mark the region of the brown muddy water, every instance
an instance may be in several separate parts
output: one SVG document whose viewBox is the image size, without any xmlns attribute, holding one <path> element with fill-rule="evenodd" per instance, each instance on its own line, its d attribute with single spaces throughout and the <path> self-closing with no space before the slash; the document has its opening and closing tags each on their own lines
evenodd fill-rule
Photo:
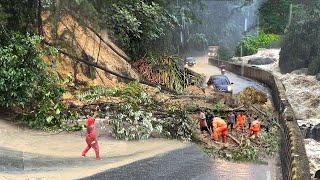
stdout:
<svg viewBox="0 0 320 180">
<path fill-rule="evenodd" d="M 218 179 L 223 179 L 244 180 L 280 180 L 281 178 L 281 169 L 279 165 L 280 161 L 278 164 L 277 162 L 277 158 L 272 158 L 274 159 L 268 159 L 266 163 L 266 164 L 244 163 L 237 163 L 228 161 L 220 160 L 215 160 L 214 164 L 212 166 L 212 170 L 215 172 Z"/>
</svg>

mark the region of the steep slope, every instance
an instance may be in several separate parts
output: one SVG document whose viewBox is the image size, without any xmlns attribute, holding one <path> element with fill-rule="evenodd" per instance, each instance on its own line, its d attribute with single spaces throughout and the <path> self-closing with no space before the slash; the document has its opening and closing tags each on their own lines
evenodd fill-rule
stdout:
<svg viewBox="0 0 320 180">
<path fill-rule="evenodd" d="M 110 70 L 118 73 L 122 75 L 134 78 L 138 78 L 138 74 L 132 69 L 130 64 L 123 58 L 127 57 L 124 52 L 123 52 L 107 38 L 103 39 L 91 30 L 81 25 L 70 16 L 65 16 L 61 18 L 56 27 L 49 23 L 44 26 L 44 31 L 45 41 L 54 44 L 60 46 L 62 50 L 85 60 L 96 63 Z M 46 61 L 52 65 L 59 76 L 64 79 L 68 77 L 73 79 L 73 81 L 81 85 L 87 86 L 98 85 L 107 86 L 107 87 L 119 85 L 119 81 L 116 77 L 106 73 L 100 69 L 89 67 L 84 63 L 78 62 L 71 58 L 61 54 L 58 59 L 59 60 L 46 58 Z"/>
</svg>

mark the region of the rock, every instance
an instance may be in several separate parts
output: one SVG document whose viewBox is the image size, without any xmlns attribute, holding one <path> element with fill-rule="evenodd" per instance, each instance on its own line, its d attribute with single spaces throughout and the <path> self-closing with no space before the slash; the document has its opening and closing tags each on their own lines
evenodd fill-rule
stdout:
<svg viewBox="0 0 320 180">
<path fill-rule="evenodd" d="M 317 73 L 316 76 L 316 78 L 319 82 L 320 80 L 320 73 Z"/>
<path fill-rule="evenodd" d="M 256 57 L 258 58 L 253 58 L 248 61 L 248 64 L 258 65 L 262 65 L 271 64 L 275 62 L 274 59 L 267 57 L 266 58 L 262 57 Z"/>
<path fill-rule="evenodd" d="M 317 171 L 316 172 L 314 178 L 319 179 L 320 179 L 320 169 Z"/>
<path fill-rule="evenodd" d="M 292 71 L 293 74 L 302 75 L 304 75 L 308 73 L 308 68 L 303 68 L 299 69 Z"/>
<path fill-rule="evenodd" d="M 303 124 L 299 126 L 302 133 L 304 137 L 304 138 L 309 139 L 307 138 L 311 138 L 311 131 L 312 127 L 311 123 L 308 127 L 306 124 Z"/>
<path fill-rule="evenodd" d="M 319 124 L 315 126 L 311 129 L 311 138 L 317 140 L 315 141 L 320 141 L 320 124 Z"/>
<path fill-rule="evenodd" d="M 243 62 L 241 61 L 245 59 L 242 58 L 240 57 L 232 57 L 230 60 L 233 62 Z"/>
</svg>

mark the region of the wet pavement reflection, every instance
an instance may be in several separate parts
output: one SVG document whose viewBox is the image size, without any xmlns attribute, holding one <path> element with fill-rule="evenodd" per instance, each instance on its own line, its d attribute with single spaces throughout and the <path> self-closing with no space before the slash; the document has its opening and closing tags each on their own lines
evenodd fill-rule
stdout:
<svg viewBox="0 0 320 180">
<path fill-rule="evenodd" d="M 113 169 L 85 178 L 83 179 L 101 179 L 116 180 L 120 179 L 141 180 L 211 180 L 230 180 L 228 179 L 237 180 L 273 180 L 280 179 L 279 173 L 280 175 L 279 169 L 276 165 L 275 161 L 271 160 L 266 164 L 238 163 L 231 162 L 220 160 L 215 160 L 208 157 L 195 145 L 191 145 L 184 148 L 151 158 L 135 162 L 128 165 Z"/>
</svg>

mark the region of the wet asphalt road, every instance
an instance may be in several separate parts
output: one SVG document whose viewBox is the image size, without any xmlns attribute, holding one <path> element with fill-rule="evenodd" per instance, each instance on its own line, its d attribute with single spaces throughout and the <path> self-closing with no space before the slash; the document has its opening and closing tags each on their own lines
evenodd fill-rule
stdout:
<svg viewBox="0 0 320 180">
<path fill-rule="evenodd" d="M 238 180 L 265 180 L 274 179 L 268 165 L 246 164 L 244 163 L 240 164 L 223 161 L 214 161 L 208 157 L 195 145 L 189 145 L 191 146 L 151 158 L 139 161 L 117 168 L 109 170 L 103 172 L 89 177 L 83 178 L 85 180 L 99 179 L 116 180 L 218 180 L 222 179 L 229 180 L 227 179 Z"/>
<path fill-rule="evenodd" d="M 185 148 L 172 151 L 167 153 L 143 160 L 138 161 L 121 167 L 108 170 L 83 179 L 133 180 L 181 180 L 213 180 L 217 179 L 248 180 L 262 180 L 277 179 L 278 170 L 273 166 L 241 163 L 241 164 L 209 159 L 196 145 L 191 145 Z M 18 151 L 13 151 L 9 149 L 0 148 L 0 171 L 32 171 L 40 169 L 56 170 L 66 168 L 69 166 L 77 166 L 83 164 L 86 160 L 78 158 L 59 159 L 48 156 L 43 157 L 36 154 L 28 154 Z M 250 86 L 268 93 L 268 89 L 258 83 L 231 73 L 227 72 L 227 75 L 234 84 L 234 93 L 237 93 Z M 204 74 L 207 78 L 211 75 L 220 74 L 219 68 L 209 64 L 205 55 L 197 58 L 198 64 L 191 68 L 197 72 Z M 118 157 L 108 159 L 108 161 L 99 162 L 99 164 L 115 162 L 129 157 Z"/>
<path fill-rule="evenodd" d="M 233 90 L 233 94 L 236 94 L 242 91 L 246 88 L 248 87 L 252 87 L 265 93 L 270 96 L 270 91 L 267 87 L 262 84 L 244 77 L 235 74 L 227 71 L 225 75 L 229 78 L 230 82 L 234 83 L 232 86 Z M 212 65 L 208 62 L 208 57 L 207 55 L 202 53 L 194 56 L 196 59 L 196 63 L 193 67 L 185 66 L 188 68 L 196 72 L 205 76 L 205 83 L 207 82 L 210 76 L 215 75 L 220 75 L 221 73 L 220 69 L 216 66 Z"/>
<path fill-rule="evenodd" d="M 170 152 L 162 155 L 147 159 L 138 161 L 121 167 L 105 171 L 82 179 L 89 179 L 128 180 L 218 180 L 222 179 L 227 180 L 231 179 L 234 180 L 270 180 L 279 179 L 280 170 L 278 168 L 275 162 L 269 163 L 269 165 L 263 165 L 247 163 L 235 163 L 218 160 L 214 160 L 208 157 L 195 145 L 190 145 L 188 147 Z M 263 85 L 249 79 L 227 72 L 226 76 L 234 83 L 233 88 L 234 95 L 242 91 L 247 87 L 253 87 L 264 92 L 269 95 L 270 95 L 269 89 Z M 201 74 L 205 74 L 206 79 L 205 83 L 211 75 L 220 75 L 220 69 L 208 63 L 208 58 L 205 54 L 204 55 L 196 56 L 197 60 L 197 64 L 193 67 L 188 67 L 191 69 Z"/>
</svg>

